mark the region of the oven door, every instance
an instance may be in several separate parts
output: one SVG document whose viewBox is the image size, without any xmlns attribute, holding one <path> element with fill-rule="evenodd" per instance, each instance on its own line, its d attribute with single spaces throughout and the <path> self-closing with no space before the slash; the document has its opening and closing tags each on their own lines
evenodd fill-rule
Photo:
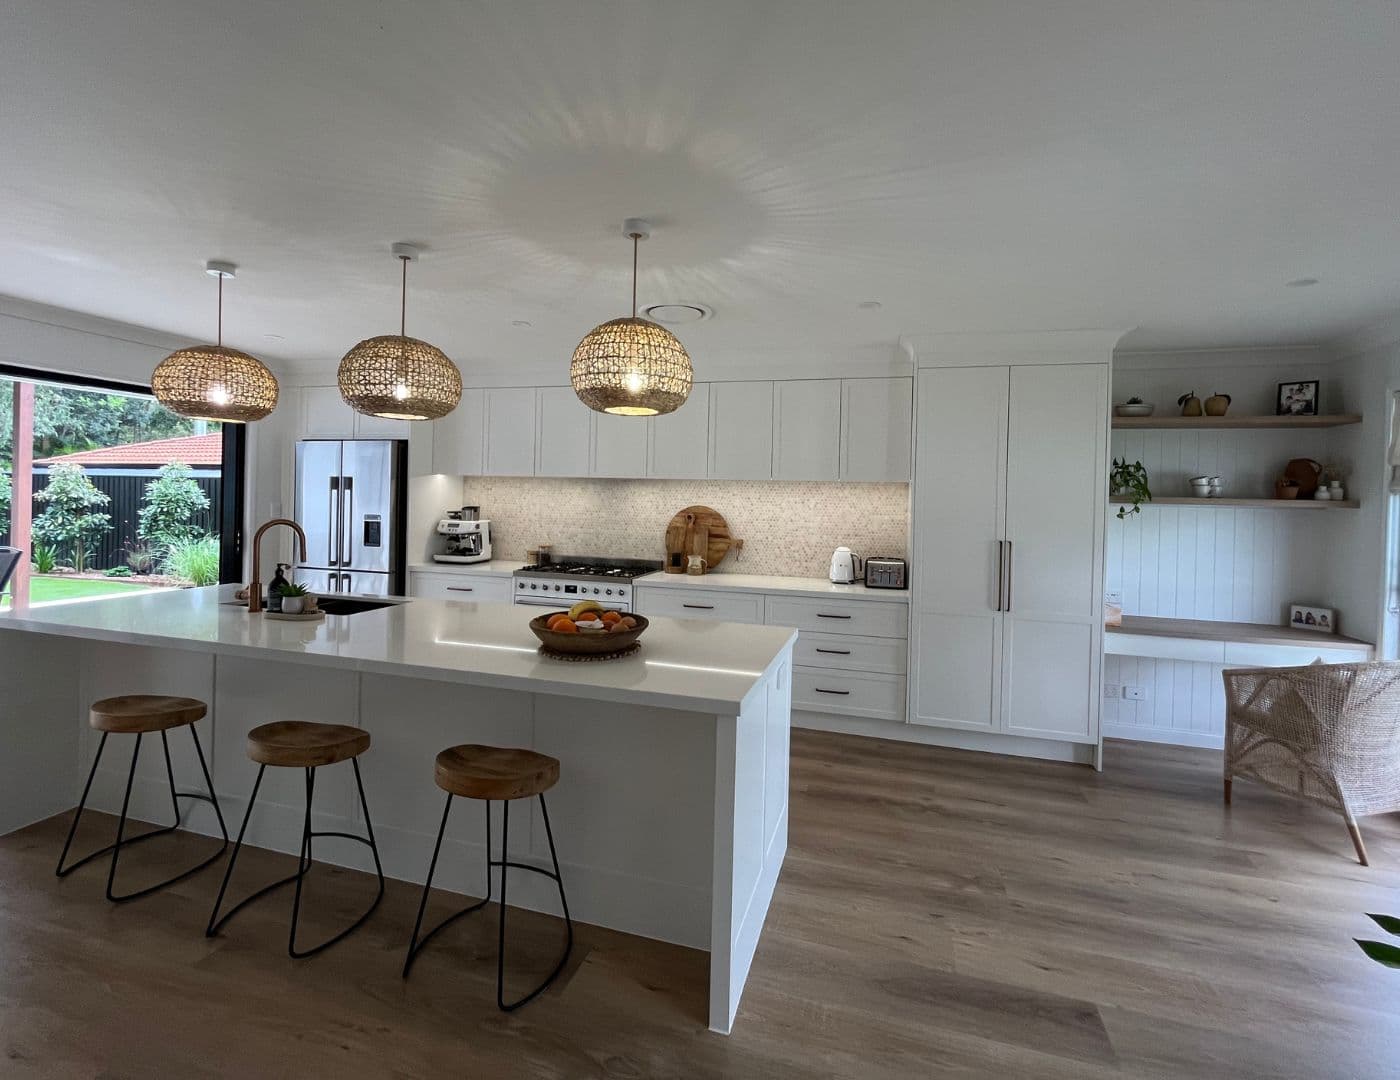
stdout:
<svg viewBox="0 0 1400 1080">
<path fill-rule="evenodd" d="M 534 606 L 566 610 L 581 598 L 575 595 L 556 594 L 542 595 L 537 593 L 533 595 L 523 595 L 518 592 L 513 597 L 514 604 L 522 606 Z M 627 605 L 614 599 L 601 599 L 589 597 L 597 601 L 602 609 L 627 611 Z"/>
</svg>

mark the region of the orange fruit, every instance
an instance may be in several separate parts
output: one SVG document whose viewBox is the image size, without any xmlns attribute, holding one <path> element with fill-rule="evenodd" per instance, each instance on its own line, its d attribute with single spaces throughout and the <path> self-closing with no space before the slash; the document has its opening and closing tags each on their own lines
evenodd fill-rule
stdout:
<svg viewBox="0 0 1400 1080">
<path fill-rule="evenodd" d="M 628 629 L 633 629 L 638 625 L 636 620 L 631 615 L 622 616 L 620 623 Z"/>
<path fill-rule="evenodd" d="M 574 621 L 565 616 L 550 628 L 556 632 L 563 633 L 579 633 L 579 629 Z"/>
<path fill-rule="evenodd" d="M 547 629 L 551 630 L 555 630 L 557 625 L 560 621 L 568 621 L 568 615 L 561 613 L 556 613 L 548 618 L 546 625 Z"/>
<path fill-rule="evenodd" d="M 607 611 L 600 616 L 603 622 L 610 624 L 620 621 L 622 617 L 617 611 Z"/>
</svg>

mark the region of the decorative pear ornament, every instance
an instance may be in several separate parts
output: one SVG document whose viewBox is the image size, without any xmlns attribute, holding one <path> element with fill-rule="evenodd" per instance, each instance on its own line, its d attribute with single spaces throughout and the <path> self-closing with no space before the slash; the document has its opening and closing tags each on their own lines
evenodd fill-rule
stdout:
<svg viewBox="0 0 1400 1080">
<path fill-rule="evenodd" d="M 1230 395 L 1217 392 L 1212 396 L 1206 399 L 1204 403 L 1205 416 L 1220 417 L 1225 416 L 1232 400 Z"/>
<path fill-rule="evenodd" d="M 1192 391 L 1178 398 L 1177 403 L 1181 408 L 1181 415 L 1187 417 L 1198 417 L 1203 415 L 1202 401 Z"/>
</svg>

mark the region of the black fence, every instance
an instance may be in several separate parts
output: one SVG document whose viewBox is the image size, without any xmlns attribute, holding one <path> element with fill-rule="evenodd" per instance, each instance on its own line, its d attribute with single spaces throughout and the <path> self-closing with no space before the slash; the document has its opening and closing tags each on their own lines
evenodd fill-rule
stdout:
<svg viewBox="0 0 1400 1080">
<path fill-rule="evenodd" d="M 86 476 L 98 490 L 109 497 L 111 502 L 100 510 L 111 517 L 111 529 L 92 543 L 87 562 L 87 569 L 106 569 L 126 564 L 126 549 L 137 541 L 140 509 L 146 485 L 158 475 L 158 470 L 133 469 L 129 470 L 87 470 Z M 206 532 L 217 534 L 219 530 L 219 513 L 222 478 L 196 469 L 193 477 L 210 501 L 209 509 L 195 516 L 193 523 Z M 35 469 L 33 476 L 33 487 L 36 494 L 48 485 L 47 470 Z M 0 530 L 0 546 L 10 545 L 7 519 Z M 34 504 L 34 518 L 42 513 L 46 504 L 36 500 Z M 32 546 L 26 537 L 14 545 L 29 550 Z M 60 561 L 67 561 L 69 553 L 60 551 Z"/>
</svg>

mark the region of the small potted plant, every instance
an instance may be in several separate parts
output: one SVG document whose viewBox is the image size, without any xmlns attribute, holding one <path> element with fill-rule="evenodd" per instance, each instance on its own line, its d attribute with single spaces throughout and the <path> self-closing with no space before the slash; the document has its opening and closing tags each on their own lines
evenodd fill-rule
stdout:
<svg viewBox="0 0 1400 1080">
<path fill-rule="evenodd" d="M 306 585 L 288 582 L 279 586 L 279 592 L 282 598 L 282 605 L 281 610 L 283 614 L 294 615 L 305 613 L 309 591 Z"/>
<path fill-rule="evenodd" d="M 1141 504 L 1151 500 L 1152 496 L 1149 488 L 1147 470 L 1139 460 L 1129 464 L 1125 458 L 1113 459 L 1110 475 L 1110 489 L 1113 496 L 1126 497 L 1129 502 L 1125 505 L 1120 505 L 1116 516 L 1122 521 L 1130 515 L 1140 513 Z"/>
<path fill-rule="evenodd" d="M 1122 417 L 1144 417 L 1151 416 L 1156 406 L 1144 402 L 1142 398 L 1137 396 L 1128 397 L 1126 402 L 1114 406 L 1115 415 Z"/>
</svg>

